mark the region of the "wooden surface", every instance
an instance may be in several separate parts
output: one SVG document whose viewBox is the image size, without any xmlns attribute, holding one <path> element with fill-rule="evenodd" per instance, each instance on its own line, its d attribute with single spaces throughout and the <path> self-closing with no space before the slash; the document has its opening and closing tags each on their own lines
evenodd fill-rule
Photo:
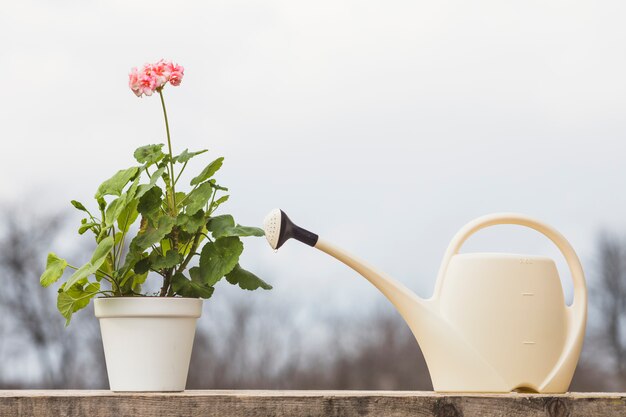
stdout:
<svg viewBox="0 0 626 417">
<path fill-rule="evenodd" d="M 308 416 L 434 416 L 438 417 L 473 416 L 543 416 L 561 417 L 570 416 L 601 417 L 626 416 L 626 393 L 571 393 L 560 395 L 516 394 L 442 394 L 430 392 L 379 391 L 188 391 L 181 393 L 113 393 L 109 391 L 0 391 L 0 416 L 22 416 L 63 417 L 70 416 L 109 417 L 204 416 L 208 417 L 245 416 L 287 416 L 291 417 Z"/>
</svg>

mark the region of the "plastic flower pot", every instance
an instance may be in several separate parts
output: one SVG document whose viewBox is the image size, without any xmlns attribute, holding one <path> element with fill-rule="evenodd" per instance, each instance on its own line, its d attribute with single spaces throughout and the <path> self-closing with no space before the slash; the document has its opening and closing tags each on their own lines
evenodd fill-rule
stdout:
<svg viewBox="0 0 626 417">
<path fill-rule="evenodd" d="M 201 315 L 203 300 L 193 298 L 150 297 L 113 297 L 95 299 L 95 314 L 100 323 L 109 383 L 111 391 L 158 391 L 162 392 L 183 391 L 185 388 L 197 320 Z"/>
</svg>

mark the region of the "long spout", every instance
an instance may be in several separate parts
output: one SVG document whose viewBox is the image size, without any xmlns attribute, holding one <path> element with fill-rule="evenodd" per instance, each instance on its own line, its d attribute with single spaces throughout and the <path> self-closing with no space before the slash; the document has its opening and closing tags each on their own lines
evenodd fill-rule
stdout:
<svg viewBox="0 0 626 417">
<path fill-rule="evenodd" d="M 411 328 L 413 332 L 417 334 L 414 326 L 417 317 L 425 318 L 430 317 L 431 304 L 430 300 L 423 300 L 398 281 L 345 251 L 320 238 L 317 234 L 313 233 L 294 224 L 282 210 L 275 209 L 265 218 L 264 225 L 266 237 L 272 248 L 277 249 L 283 245 L 287 240 L 292 238 L 322 251 L 333 257 L 351 268 L 364 277 L 384 294 L 389 301 L 393 304 Z"/>
<path fill-rule="evenodd" d="M 383 293 L 388 300 L 393 304 L 408 324 L 415 320 L 416 314 L 424 314 L 424 312 L 418 310 L 431 310 L 428 301 L 422 299 L 416 295 L 404 285 L 390 276 L 380 271 L 368 263 L 333 245 L 325 240 L 318 238 L 314 247 L 338 260 L 351 268 L 365 278 L 379 290 Z"/>
</svg>

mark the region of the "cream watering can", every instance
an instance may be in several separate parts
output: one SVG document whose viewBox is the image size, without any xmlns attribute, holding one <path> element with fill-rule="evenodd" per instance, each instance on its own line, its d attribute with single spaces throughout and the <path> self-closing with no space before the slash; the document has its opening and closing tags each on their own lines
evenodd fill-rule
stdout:
<svg viewBox="0 0 626 417">
<path fill-rule="evenodd" d="M 508 213 L 483 216 L 465 225 L 453 238 L 443 258 L 433 296 L 429 299 L 421 299 L 396 280 L 291 222 L 283 211 L 275 209 L 264 219 L 265 234 L 272 248 L 279 249 L 288 238 L 293 238 L 329 254 L 350 267 L 367 279 L 390 300 L 407 323 L 416 338 L 425 357 L 435 391 L 444 392 L 516 392 L 562 393 L 568 390 L 579 357 L 585 332 L 587 310 L 587 293 L 584 275 L 579 259 L 569 242 L 552 227 L 524 215 Z M 574 283 L 574 299 L 571 306 L 566 305 L 555 262 L 548 257 L 497 253 L 458 253 L 464 242 L 473 234 L 483 228 L 501 224 L 509 224 L 529 227 L 547 236 L 559 248 L 566 260 Z"/>
</svg>

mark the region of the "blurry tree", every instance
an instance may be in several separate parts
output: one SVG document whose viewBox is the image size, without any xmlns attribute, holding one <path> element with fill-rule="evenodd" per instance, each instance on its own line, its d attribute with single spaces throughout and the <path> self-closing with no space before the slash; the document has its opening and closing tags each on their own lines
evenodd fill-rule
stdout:
<svg viewBox="0 0 626 417">
<path fill-rule="evenodd" d="M 211 312 L 207 315 L 217 320 L 208 319 L 209 327 L 204 327 L 206 323 L 198 322 L 201 329 L 196 336 L 188 384 L 189 388 L 238 389 L 350 389 L 393 390 L 430 390 L 432 386 L 423 356 L 410 330 L 396 312 L 372 313 L 372 317 L 340 319 L 332 316 L 324 324 L 329 335 L 312 346 L 303 346 L 308 328 L 298 327 L 280 307 L 260 305 L 259 301 L 243 301 L 238 297 L 218 306 L 210 306 Z"/>
<path fill-rule="evenodd" d="M 259 304 L 253 294 L 247 293 L 236 295 L 232 293 L 225 297 L 217 297 L 208 301 L 205 310 L 205 319 L 198 321 L 198 330 L 194 344 L 192 360 L 188 382 L 189 388 L 235 389 L 270 388 L 287 388 L 280 376 L 291 361 L 287 358 L 293 357 L 295 345 L 285 339 L 290 334 L 298 334 L 297 328 L 288 320 L 281 320 L 278 308 Z M 279 320 L 281 325 L 275 326 Z"/>
<path fill-rule="evenodd" d="M 417 342 L 404 320 L 394 311 L 378 314 L 374 313 L 372 318 L 361 323 L 361 335 L 357 343 L 358 349 L 352 354 L 344 354 L 339 356 L 331 368 L 333 377 L 332 382 L 329 388 L 335 389 L 378 390 L 432 390 L 432 385 L 426 363 Z"/>
<path fill-rule="evenodd" d="M 0 330 L 0 353 L 3 365 L 0 369 L 0 383 L 15 387 L 65 388 L 74 387 L 104 387 L 106 383 L 99 332 L 95 320 L 79 320 L 66 330 L 62 316 L 56 311 L 56 293 L 39 287 L 39 279 L 44 267 L 47 252 L 52 242 L 59 237 L 62 222 L 59 216 L 52 215 L 38 216 L 15 207 L 4 207 L 1 212 L 2 220 L 0 227 L 0 311 L 2 318 Z"/>
<path fill-rule="evenodd" d="M 590 302 L 589 326 L 587 344 L 588 352 L 592 354 L 597 365 L 604 366 L 605 374 L 608 372 L 612 378 L 604 383 L 609 384 L 607 388 L 621 391 L 626 390 L 626 242 L 615 234 L 606 232 L 601 235 L 597 245 L 596 266 L 589 280 Z"/>
</svg>

